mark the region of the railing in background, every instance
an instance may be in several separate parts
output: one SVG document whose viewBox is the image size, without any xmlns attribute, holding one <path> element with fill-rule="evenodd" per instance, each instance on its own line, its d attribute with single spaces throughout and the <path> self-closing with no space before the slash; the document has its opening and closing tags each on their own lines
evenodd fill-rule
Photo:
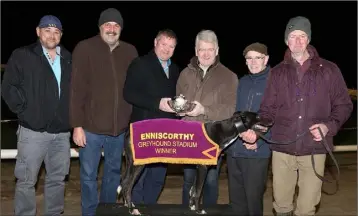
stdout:
<svg viewBox="0 0 358 216">
<path fill-rule="evenodd" d="M 15 159 L 17 154 L 17 149 L 2 149 L 1 152 L 1 159 Z M 353 151 L 357 151 L 357 144 L 355 145 L 343 145 L 335 146 L 334 152 L 342 152 Z M 357 90 L 355 89 L 349 89 L 349 93 L 352 99 L 353 100 L 357 100 Z M 79 156 L 78 150 L 75 148 L 71 148 L 71 158 L 78 158 Z M 18 121 L 15 119 L 11 119 L 9 120 L 1 120 L 1 123 L 5 123 L 9 122 Z M 355 127 L 353 128 L 343 128 L 340 130 L 356 130 L 357 128 Z M 3 70 L 6 66 L 5 64 L 1 64 L 1 70 Z"/>
<path fill-rule="evenodd" d="M 17 154 L 17 149 L 2 149 L 1 152 L 1 159 L 15 159 Z M 357 151 L 357 144 L 355 145 L 341 145 L 335 146 L 334 152 L 346 152 Z M 78 150 L 75 148 L 71 148 L 71 158 L 78 158 L 79 156 Z M 18 120 L 14 119 L 12 120 L 1 120 L 1 123 L 14 122 Z M 352 127 L 350 128 L 343 128 L 340 130 L 357 130 L 357 127 Z M 103 153 L 102 151 L 102 155 L 103 157 Z"/>
</svg>

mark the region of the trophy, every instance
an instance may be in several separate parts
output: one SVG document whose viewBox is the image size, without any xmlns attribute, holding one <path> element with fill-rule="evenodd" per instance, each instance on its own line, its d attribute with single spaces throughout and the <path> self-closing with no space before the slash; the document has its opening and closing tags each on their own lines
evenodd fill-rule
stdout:
<svg viewBox="0 0 358 216">
<path fill-rule="evenodd" d="M 169 106 L 178 114 L 181 113 L 189 112 L 193 110 L 195 106 L 195 104 L 191 102 L 188 102 L 188 100 L 186 100 L 184 95 L 180 94 L 179 96 L 176 96 L 171 99 L 173 100 L 168 101 Z"/>
</svg>

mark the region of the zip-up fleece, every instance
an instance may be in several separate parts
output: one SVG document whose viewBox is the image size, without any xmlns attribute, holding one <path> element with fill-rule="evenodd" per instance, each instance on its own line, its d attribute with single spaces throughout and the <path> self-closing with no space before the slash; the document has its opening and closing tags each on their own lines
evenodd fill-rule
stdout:
<svg viewBox="0 0 358 216">
<path fill-rule="evenodd" d="M 237 89 L 237 98 L 236 111 L 249 111 L 256 112 L 259 110 L 266 86 L 266 85 L 270 70 L 270 66 L 267 66 L 266 69 L 259 73 L 255 74 L 249 74 L 242 77 L 239 81 L 239 85 Z M 257 142 L 258 147 L 256 151 L 254 150 L 248 150 L 243 144 L 243 140 L 240 138 L 238 138 L 235 143 L 231 145 L 226 153 L 232 157 L 260 158 L 269 158 L 271 154 L 271 151 L 268 143 L 261 139 L 260 138 Z M 266 138 L 270 138 L 270 131 L 265 136 Z"/>
<path fill-rule="evenodd" d="M 136 48 L 132 45 L 122 41 L 121 40 L 119 45 L 111 52 L 109 47 L 102 39 L 99 35 L 93 37 L 80 42 L 75 48 L 73 54 L 73 63 L 70 104 L 70 122 L 73 127 L 81 127 L 93 133 L 116 136 L 125 131 L 128 126 L 131 110 L 131 105 L 126 102 L 123 98 L 123 88 L 126 76 L 127 70 L 132 60 L 138 56 Z"/>
</svg>

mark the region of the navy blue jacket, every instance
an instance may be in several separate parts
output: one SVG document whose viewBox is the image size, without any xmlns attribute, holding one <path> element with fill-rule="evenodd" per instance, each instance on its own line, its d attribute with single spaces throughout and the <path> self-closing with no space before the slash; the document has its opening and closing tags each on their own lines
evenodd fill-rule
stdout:
<svg viewBox="0 0 358 216">
<path fill-rule="evenodd" d="M 259 73 L 255 74 L 249 74 L 242 77 L 239 81 L 237 92 L 237 100 L 236 111 L 249 111 L 256 112 L 259 110 L 263 95 L 265 90 L 270 68 L 268 65 L 265 70 Z M 268 144 L 260 138 L 257 142 L 258 147 L 257 151 L 253 150 L 248 150 L 243 144 L 243 140 L 239 137 L 229 148 L 227 151 L 227 154 L 232 157 L 260 158 L 269 158 L 271 154 L 271 151 Z M 266 138 L 270 138 L 270 131 L 265 136 Z"/>
</svg>

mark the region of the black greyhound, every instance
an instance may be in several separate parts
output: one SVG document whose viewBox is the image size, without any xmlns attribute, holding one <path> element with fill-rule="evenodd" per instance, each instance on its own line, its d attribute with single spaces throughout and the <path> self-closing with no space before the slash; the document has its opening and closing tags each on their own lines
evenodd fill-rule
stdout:
<svg viewBox="0 0 358 216">
<path fill-rule="evenodd" d="M 221 121 L 205 122 L 205 129 L 208 135 L 213 141 L 219 145 L 220 152 L 219 157 L 220 157 L 222 151 L 226 149 L 230 145 L 238 138 L 239 134 L 249 129 L 253 129 L 265 133 L 269 125 L 262 124 L 259 117 L 256 113 L 244 111 L 246 112 L 235 112 L 232 117 Z M 120 185 L 117 190 L 118 196 L 122 190 L 125 205 L 127 205 L 131 214 L 139 215 L 140 213 L 131 201 L 131 197 L 132 189 L 139 175 L 142 171 L 145 165 L 133 165 L 132 149 L 130 143 L 130 135 L 128 131 L 125 136 L 124 152 L 126 160 L 126 166 L 125 173 Z M 205 211 L 199 209 L 200 199 L 205 179 L 207 175 L 208 166 L 204 165 L 197 165 L 197 169 L 196 182 L 192 187 L 189 194 L 190 198 L 189 205 L 190 209 L 195 211 L 200 214 L 205 214 Z"/>
</svg>

